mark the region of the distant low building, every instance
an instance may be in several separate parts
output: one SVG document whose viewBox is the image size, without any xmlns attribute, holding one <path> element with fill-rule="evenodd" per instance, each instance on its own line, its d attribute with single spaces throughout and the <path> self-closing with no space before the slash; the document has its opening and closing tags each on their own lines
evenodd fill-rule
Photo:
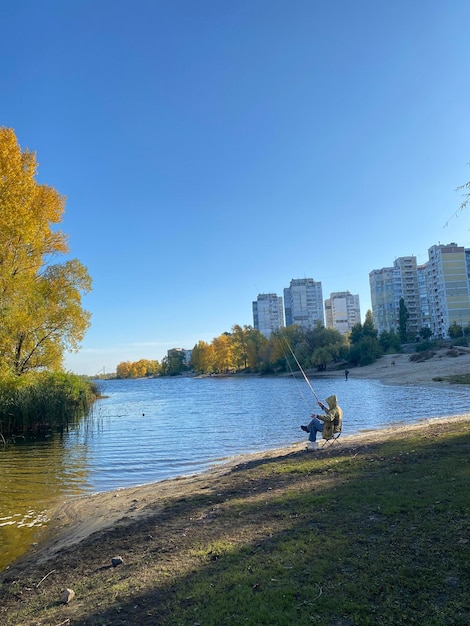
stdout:
<svg viewBox="0 0 470 626">
<path fill-rule="evenodd" d="M 182 358 L 182 362 L 186 365 L 190 365 L 192 353 L 191 349 L 176 348 L 172 348 L 167 351 L 167 357 L 169 360 L 173 357 L 177 356 Z"/>
</svg>

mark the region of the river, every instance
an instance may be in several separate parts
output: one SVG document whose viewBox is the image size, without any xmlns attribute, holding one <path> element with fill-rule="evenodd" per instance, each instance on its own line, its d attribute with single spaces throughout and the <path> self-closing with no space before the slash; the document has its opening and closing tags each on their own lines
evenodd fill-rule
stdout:
<svg viewBox="0 0 470 626">
<path fill-rule="evenodd" d="M 178 378 L 113 380 L 100 383 L 104 398 L 97 402 L 92 415 L 77 428 L 63 435 L 57 435 L 45 441 L 11 444 L 0 447 L 0 570 L 36 541 L 47 524 L 46 509 L 68 497 L 148 483 L 182 475 L 198 473 L 235 455 L 282 447 L 306 439 L 299 424 L 307 423 L 311 412 L 317 411 L 316 400 L 304 380 L 285 377 L 234 377 Z M 350 435 L 365 430 L 415 422 L 426 417 L 467 413 L 469 405 L 469 390 L 465 387 L 428 387 L 386 386 L 375 380 L 322 379 L 311 381 L 316 394 L 322 400 L 335 392 L 344 412 L 343 434 Z"/>
</svg>

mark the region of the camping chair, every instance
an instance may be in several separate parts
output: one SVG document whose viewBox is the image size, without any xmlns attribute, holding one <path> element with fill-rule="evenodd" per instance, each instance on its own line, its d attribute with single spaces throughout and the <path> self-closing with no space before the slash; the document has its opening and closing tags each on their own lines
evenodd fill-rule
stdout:
<svg viewBox="0 0 470 626">
<path fill-rule="evenodd" d="M 335 444 L 338 440 L 341 434 L 341 429 L 339 432 L 335 432 L 331 437 L 325 438 L 322 439 L 323 442 L 321 447 L 323 448 L 331 446 Z"/>
<path fill-rule="evenodd" d="M 322 449 L 334 445 L 338 440 L 341 434 L 341 430 L 340 432 L 333 433 L 333 435 L 327 438 L 323 437 L 321 444 L 317 443 L 317 447 L 310 447 L 313 446 L 312 442 L 307 441 L 306 451 L 308 452 L 317 449 Z"/>
<path fill-rule="evenodd" d="M 329 432 L 325 437 L 325 429 L 323 429 L 323 443 L 321 447 L 323 448 L 334 445 L 338 440 L 340 436 L 342 431 L 343 417 L 343 411 L 339 408 L 339 412 L 335 418 L 333 424 L 333 433 L 329 434 Z"/>
</svg>

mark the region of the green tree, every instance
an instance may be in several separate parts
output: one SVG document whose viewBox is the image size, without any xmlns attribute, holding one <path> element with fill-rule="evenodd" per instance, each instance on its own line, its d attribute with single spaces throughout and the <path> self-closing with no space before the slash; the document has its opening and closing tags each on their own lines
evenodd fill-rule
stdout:
<svg viewBox="0 0 470 626">
<path fill-rule="evenodd" d="M 460 325 L 455 321 L 454 320 L 450 326 L 449 325 L 448 331 L 449 337 L 452 339 L 461 338 L 464 334 L 463 327 Z"/>
<path fill-rule="evenodd" d="M 188 371 L 188 367 L 185 361 L 185 354 L 183 350 L 179 349 L 172 349 L 168 351 L 166 359 L 166 374 L 170 376 L 175 376 L 180 374 L 184 371 Z"/>
<path fill-rule="evenodd" d="M 432 332 L 431 328 L 427 327 L 422 327 L 419 332 L 420 338 L 424 341 L 425 341 L 431 338 L 432 334 Z"/>
<path fill-rule="evenodd" d="M 37 164 L 35 154 L 27 149 L 21 150 L 13 130 L 2 127 L 0 131 L 0 358 L 3 375 L 12 372 L 19 375 L 44 369 L 57 370 L 62 368 L 64 352 L 77 350 L 90 324 L 90 314 L 82 308 L 82 297 L 91 290 L 91 280 L 85 267 L 77 260 L 70 260 L 62 264 L 52 263 L 58 254 L 68 253 L 67 237 L 57 228 L 63 217 L 65 200 L 55 189 L 36 182 Z"/>
<path fill-rule="evenodd" d="M 383 354 L 381 345 L 377 337 L 377 331 L 374 326 L 372 313 L 369 309 L 366 314 L 364 325 L 356 324 L 352 329 L 350 335 L 350 340 L 349 361 L 354 365 L 366 365 L 372 363 Z"/>
<path fill-rule="evenodd" d="M 406 306 L 403 298 L 400 298 L 399 303 L 399 335 L 401 343 L 406 343 L 408 338 L 408 321 L 410 316 L 408 310 Z"/>
<path fill-rule="evenodd" d="M 396 353 L 401 351 L 401 342 L 399 337 L 395 330 L 391 329 L 390 331 L 381 331 L 379 338 L 379 342 L 382 348 L 385 353 Z"/>
<path fill-rule="evenodd" d="M 320 347 L 315 349 L 312 355 L 311 360 L 311 364 L 315 367 L 320 371 L 326 370 L 327 365 L 332 359 L 330 351 L 325 347 Z"/>
<path fill-rule="evenodd" d="M 362 329 L 362 333 L 363 337 L 370 337 L 374 339 L 377 339 L 378 332 L 374 325 L 372 311 L 369 309 L 366 313 L 365 320 Z"/>
<path fill-rule="evenodd" d="M 382 350 L 378 341 L 378 340 L 371 337 L 364 337 L 350 348 L 349 357 L 350 362 L 355 365 L 365 366 L 374 362 L 382 355 Z"/>
</svg>

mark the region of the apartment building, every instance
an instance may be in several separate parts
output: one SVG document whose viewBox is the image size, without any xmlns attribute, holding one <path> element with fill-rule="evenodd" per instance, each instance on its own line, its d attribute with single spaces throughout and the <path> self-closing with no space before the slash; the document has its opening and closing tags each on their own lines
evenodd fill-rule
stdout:
<svg viewBox="0 0 470 626">
<path fill-rule="evenodd" d="M 431 317 L 428 293 L 427 264 L 424 264 L 417 266 L 418 289 L 419 295 L 419 305 L 421 313 L 422 325 L 421 327 L 431 328 Z"/>
<path fill-rule="evenodd" d="M 399 307 L 400 291 L 395 268 L 390 267 L 373 270 L 369 273 L 369 279 L 371 298 L 371 303 L 374 325 L 379 334 L 384 331 L 389 332 L 398 328 L 399 320 Z"/>
<path fill-rule="evenodd" d="M 447 337 L 449 326 L 454 322 L 463 327 L 470 323 L 470 309 L 469 260 L 470 256 L 465 248 L 453 243 L 445 245 L 435 245 L 428 250 L 429 258 L 427 265 L 427 280 L 428 298 L 430 311 L 431 327 L 434 337 Z"/>
<path fill-rule="evenodd" d="M 398 257 L 394 262 L 394 268 L 396 272 L 397 289 L 404 301 L 408 313 L 407 328 L 408 332 L 417 336 L 422 326 L 422 319 L 420 303 L 420 297 L 418 276 L 417 261 L 415 256 Z"/>
<path fill-rule="evenodd" d="M 370 271 L 369 280 L 371 292 L 371 300 L 374 323 L 379 333 L 385 331 L 398 330 L 399 326 L 400 302 L 402 298 L 408 311 L 407 332 L 417 335 L 423 324 L 420 296 L 420 285 L 416 257 L 412 256 L 398 257 L 394 262 L 393 267 Z"/>
<path fill-rule="evenodd" d="M 325 307 L 326 327 L 335 329 L 342 334 L 348 333 L 354 325 L 361 322 L 359 295 L 353 295 L 348 291 L 343 292 L 334 292 L 330 294 L 330 298 L 325 301 Z"/>
<path fill-rule="evenodd" d="M 374 324 L 379 332 L 399 329 L 399 302 L 402 297 L 409 315 L 407 326 L 408 332 L 418 335 L 422 327 L 430 327 L 434 337 L 448 337 L 448 328 L 454 322 L 461 326 L 466 326 L 470 321 L 470 251 L 453 243 L 433 246 L 428 250 L 429 259 L 425 264 L 418 266 L 415 257 L 411 256 L 396 258 L 393 267 L 370 271 L 369 278 Z"/>
<path fill-rule="evenodd" d="M 315 281 L 311 278 L 305 278 L 303 279 L 292 279 L 289 287 L 284 289 L 284 299 L 285 319 L 286 327 L 295 324 L 307 329 L 312 328 L 319 322 L 324 326 L 324 318 L 322 288 L 321 282 Z"/>
<path fill-rule="evenodd" d="M 252 306 L 254 328 L 260 331 L 265 337 L 269 338 L 271 334 L 284 326 L 283 299 L 274 293 L 268 293 L 266 294 L 259 294 L 256 301 L 253 301 Z"/>
</svg>

